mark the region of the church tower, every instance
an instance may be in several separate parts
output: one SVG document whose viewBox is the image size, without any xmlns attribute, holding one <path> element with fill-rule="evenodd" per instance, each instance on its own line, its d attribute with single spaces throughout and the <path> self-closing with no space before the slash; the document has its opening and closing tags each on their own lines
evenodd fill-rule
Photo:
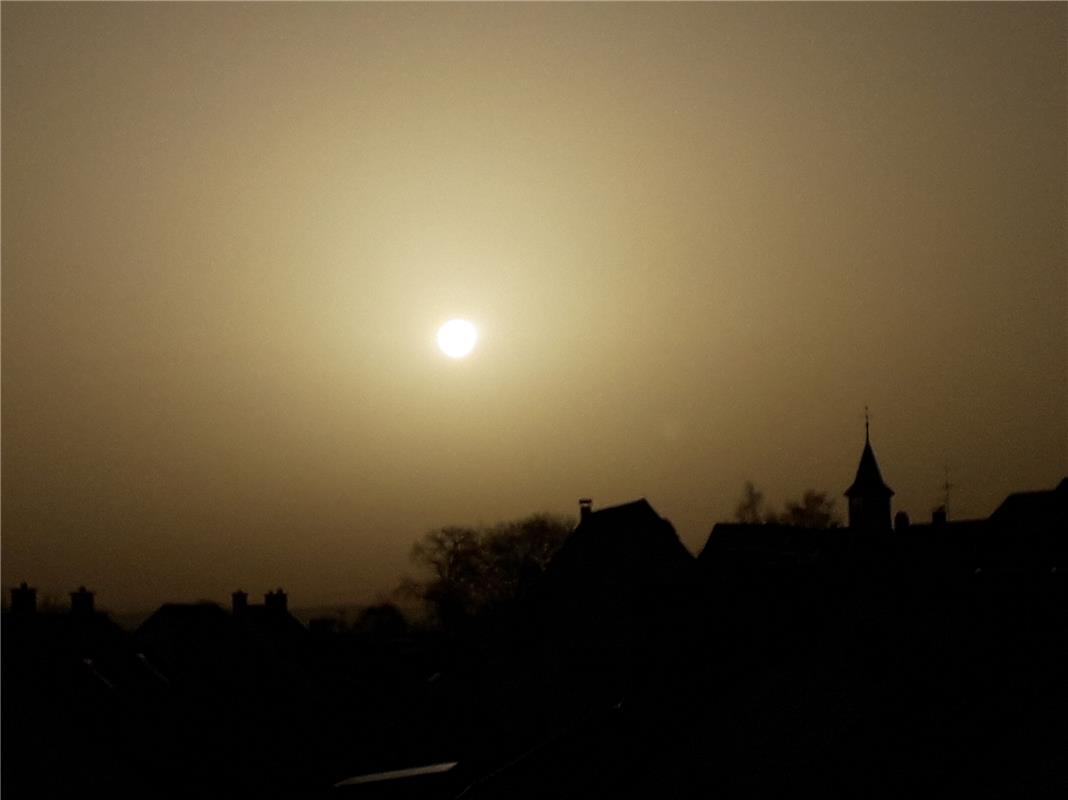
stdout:
<svg viewBox="0 0 1068 800">
<path fill-rule="evenodd" d="M 866 414 L 865 425 L 865 444 L 853 484 L 846 490 L 845 495 L 848 499 L 849 529 L 876 532 L 887 532 L 891 530 L 891 510 L 890 499 L 894 493 L 883 481 L 869 438 L 869 424 Z"/>
</svg>

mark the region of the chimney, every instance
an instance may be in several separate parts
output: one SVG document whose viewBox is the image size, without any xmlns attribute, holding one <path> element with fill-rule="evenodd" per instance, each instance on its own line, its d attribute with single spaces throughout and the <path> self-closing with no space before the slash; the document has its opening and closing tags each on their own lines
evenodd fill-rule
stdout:
<svg viewBox="0 0 1068 800">
<path fill-rule="evenodd" d="M 932 524 L 936 526 L 946 525 L 947 521 L 947 512 L 945 506 L 941 506 L 932 511 Z"/>
<path fill-rule="evenodd" d="M 587 521 L 592 513 L 592 499 L 588 498 L 582 498 L 579 500 L 580 514 L 580 523 Z"/>
<path fill-rule="evenodd" d="M 273 592 L 269 591 L 265 596 L 265 607 L 270 612 L 284 614 L 287 610 L 287 596 L 283 589 L 279 587 Z"/>
<path fill-rule="evenodd" d="M 94 593 L 88 590 L 84 586 L 80 586 L 76 591 L 70 593 L 71 604 L 70 608 L 70 612 L 72 616 L 81 618 L 90 617 L 94 614 Z"/>
<path fill-rule="evenodd" d="M 904 511 L 899 511 L 895 514 L 894 521 L 894 530 L 897 532 L 902 532 L 908 529 L 910 525 L 910 520 L 907 513 Z"/>
<path fill-rule="evenodd" d="M 240 589 L 232 593 L 232 615 L 235 617 L 242 615 L 246 610 L 248 606 L 248 597 L 247 593 Z"/>
<path fill-rule="evenodd" d="M 22 582 L 19 586 L 11 589 L 11 602 L 10 611 L 13 615 L 20 616 L 29 616 L 35 614 L 37 609 L 37 588 L 29 587 L 26 582 Z"/>
</svg>

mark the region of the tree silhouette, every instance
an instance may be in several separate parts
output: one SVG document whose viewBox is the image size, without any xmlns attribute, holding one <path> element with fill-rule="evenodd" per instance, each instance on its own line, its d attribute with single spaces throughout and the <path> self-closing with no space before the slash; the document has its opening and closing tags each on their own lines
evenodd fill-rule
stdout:
<svg viewBox="0 0 1068 800">
<path fill-rule="evenodd" d="M 828 492 L 811 490 L 805 491 L 800 501 L 791 501 L 786 504 L 784 512 L 779 516 L 779 523 L 797 527 L 810 528 L 826 528 L 839 526 L 840 522 L 835 511 L 835 501 Z"/>
<path fill-rule="evenodd" d="M 762 492 L 758 491 L 752 481 L 746 481 L 742 500 L 737 505 L 735 511 L 735 520 L 741 523 L 752 524 L 759 524 L 765 521 L 764 510 L 764 496 Z"/>
<path fill-rule="evenodd" d="M 412 547 L 411 558 L 424 572 L 423 579 L 407 579 L 404 590 L 422 600 L 444 628 L 453 628 L 468 619 L 503 608 L 517 599 L 540 577 L 552 556 L 574 526 L 569 519 L 543 513 L 489 527 L 448 526 L 430 531 Z"/>
<path fill-rule="evenodd" d="M 827 491 L 806 490 L 800 499 L 786 502 L 783 512 L 765 511 L 764 494 L 757 489 L 752 481 L 746 481 L 742 498 L 736 506 L 734 517 L 737 522 L 748 524 L 777 524 L 808 528 L 819 528 L 838 527 L 841 523 L 836 511 L 834 498 Z"/>
<path fill-rule="evenodd" d="M 407 622 L 402 612 L 394 603 L 383 602 L 365 608 L 360 612 L 353 627 L 355 631 L 371 637 L 386 639 L 404 635 L 407 630 Z"/>
</svg>

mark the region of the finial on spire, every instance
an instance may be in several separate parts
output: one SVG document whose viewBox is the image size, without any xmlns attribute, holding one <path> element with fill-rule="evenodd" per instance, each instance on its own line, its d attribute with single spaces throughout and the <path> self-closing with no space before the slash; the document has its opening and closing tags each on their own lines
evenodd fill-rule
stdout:
<svg viewBox="0 0 1068 800">
<path fill-rule="evenodd" d="M 869 409 L 866 404 L 864 408 L 865 422 L 865 439 L 867 445 L 869 442 L 869 427 L 870 423 L 869 416 Z"/>
</svg>

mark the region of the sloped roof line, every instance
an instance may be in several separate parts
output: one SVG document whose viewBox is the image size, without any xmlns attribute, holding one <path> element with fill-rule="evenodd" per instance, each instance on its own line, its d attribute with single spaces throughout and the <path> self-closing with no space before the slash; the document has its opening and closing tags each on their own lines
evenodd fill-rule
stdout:
<svg viewBox="0 0 1068 800">
<path fill-rule="evenodd" d="M 845 496 L 850 497 L 863 494 L 880 493 L 893 497 L 894 491 L 884 482 L 872 448 L 867 436 L 853 484 L 844 492 Z"/>
<path fill-rule="evenodd" d="M 655 514 L 656 512 L 646 498 L 642 498 L 617 505 L 591 510 L 592 515 L 616 512 L 617 513 L 627 511 L 648 511 Z"/>
</svg>

